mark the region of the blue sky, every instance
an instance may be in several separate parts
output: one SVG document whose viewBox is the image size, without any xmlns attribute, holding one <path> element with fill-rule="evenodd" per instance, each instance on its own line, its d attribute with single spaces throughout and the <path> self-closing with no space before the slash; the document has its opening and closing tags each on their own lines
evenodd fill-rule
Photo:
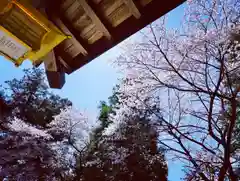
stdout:
<svg viewBox="0 0 240 181">
<path fill-rule="evenodd" d="M 91 62 L 72 74 L 66 77 L 66 83 L 63 89 L 59 90 L 52 90 L 56 93 L 71 100 L 77 108 L 87 111 L 90 115 L 97 115 L 98 111 L 97 107 L 101 100 L 106 100 L 112 93 L 112 88 L 119 82 L 118 79 L 122 76 L 112 67 L 111 63 L 120 54 L 121 50 L 119 47 L 122 45 L 120 44 L 102 55 L 98 57 Z M 30 62 L 25 62 L 20 68 L 16 68 L 11 62 L 7 61 L 2 57 L 0 57 L 1 66 L 0 67 L 1 76 L 0 77 L 0 84 L 7 80 L 19 77 L 23 76 L 22 69 L 31 67 Z M 177 28 L 180 26 L 181 22 L 184 12 L 184 5 L 182 5 L 170 12 L 168 18 L 168 28 Z M 175 163 L 169 162 L 169 181 L 179 181 L 183 174 L 181 170 L 181 165 L 177 162 Z M 136 34 L 131 37 L 125 41 L 125 43 L 138 35 Z"/>
</svg>

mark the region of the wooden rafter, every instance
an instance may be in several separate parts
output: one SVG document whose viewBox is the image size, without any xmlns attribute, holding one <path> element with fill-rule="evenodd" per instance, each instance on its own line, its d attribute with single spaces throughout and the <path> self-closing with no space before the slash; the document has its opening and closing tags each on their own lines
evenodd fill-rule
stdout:
<svg viewBox="0 0 240 181">
<path fill-rule="evenodd" d="M 110 33 L 105 26 L 101 21 L 94 11 L 93 10 L 86 1 L 87 0 L 78 0 L 79 4 L 81 5 L 85 12 L 91 19 L 94 23 L 99 31 L 102 32 L 107 39 L 111 39 L 111 35 Z"/>
<path fill-rule="evenodd" d="M 134 0 L 123 0 L 123 1 L 128 7 L 133 16 L 138 19 L 141 17 L 141 13 L 139 11 L 137 7 L 133 1 Z"/>
<path fill-rule="evenodd" d="M 44 58 L 44 65 L 46 70 L 49 71 L 58 71 L 58 68 L 55 55 L 54 51 L 52 51 L 48 53 Z"/>
<path fill-rule="evenodd" d="M 60 63 L 57 58 L 55 53 L 54 50 L 52 50 L 42 59 L 34 64 L 35 66 L 39 66 L 42 61 L 43 61 L 45 68 L 46 73 L 48 81 L 50 87 L 53 88 L 61 89 L 65 83 L 65 74 L 62 70 L 61 72 L 61 67 Z M 40 9 L 40 10 L 42 14 L 46 15 L 47 16 L 45 7 Z M 41 2 L 36 2 L 37 4 Z"/>
<path fill-rule="evenodd" d="M 53 21 L 58 27 L 62 31 L 66 34 L 72 37 L 70 38 L 72 39 L 66 40 L 64 41 L 68 42 L 66 41 L 71 41 L 71 42 L 75 47 L 76 48 L 79 50 L 80 50 L 81 53 L 86 56 L 88 53 L 86 49 L 82 46 L 78 40 L 76 40 L 75 36 L 73 34 L 64 24 L 61 20 L 61 19 L 55 16 L 52 19 Z"/>
<path fill-rule="evenodd" d="M 79 48 L 75 48 L 75 46 L 71 39 L 67 40 L 54 49 L 55 56 L 54 61 L 56 64 L 51 65 L 50 63 L 46 65 L 47 74 L 51 87 L 60 87 L 64 80 L 64 76 L 63 72 L 69 74 L 88 63 L 101 54 L 105 52 L 125 39 L 136 32 L 182 3 L 186 0 L 169 0 L 163 5 L 161 0 L 50 0 L 46 2 L 47 18 L 59 27 L 52 17 L 55 14 L 62 22 L 63 26 L 65 26 L 70 33 L 65 32 L 63 28 L 59 28 L 67 34 L 72 36 L 82 47 L 84 49 Z M 95 38 L 100 35 L 108 38 Z M 93 39 L 93 36 L 96 41 L 89 41 Z"/>
<path fill-rule="evenodd" d="M 67 70 L 71 70 L 71 67 L 61 58 L 63 57 L 58 57 L 58 58 L 61 63 Z"/>
<path fill-rule="evenodd" d="M 62 88 L 65 82 L 65 73 L 60 70 L 60 65 L 58 61 L 56 56 L 55 55 L 54 51 L 50 51 L 44 58 L 44 64 L 48 81 L 51 88 Z"/>
<path fill-rule="evenodd" d="M 71 23 L 64 15 L 65 14 L 61 12 L 62 8 L 61 9 L 62 3 L 68 2 L 68 3 L 73 1 L 57 0 L 49 0 L 47 3 L 47 15 L 50 20 L 54 22 L 54 21 L 53 17 L 55 16 L 59 18 L 65 27 L 67 27 L 68 31 L 72 34 L 70 34 L 87 52 L 88 48 L 86 44 L 85 44 L 78 31 L 78 30 L 75 29 Z M 84 52 L 84 51 L 85 50 L 81 51 Z"/>
</svg>

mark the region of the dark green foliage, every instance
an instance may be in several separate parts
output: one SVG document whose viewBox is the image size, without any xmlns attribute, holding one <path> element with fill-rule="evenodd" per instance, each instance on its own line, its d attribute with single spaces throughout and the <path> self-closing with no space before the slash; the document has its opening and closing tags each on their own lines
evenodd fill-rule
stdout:
<svg viewBox="0 0 240 181">
<path fill-rule="evenodd" d="M 119 101 L 118 98 L 119 92 L 118 94 L 119 85 L 118 85 L 114 87 L 113 91 L 113 95 L 108 98 L 108 103 L 104 102 L 106 101 L 101 101 L 99 107 L 100 111 L 99 120 L 101 121 L 102 125 L 103 128 L 107 127 L 110 122 L 109 123 L 109 118 L 110 114 L 113 114 L 114 116 L 115 112 L 115 111 L 113 110 L 118 108 Z"/>
<path fill-rule="evenodd" d="M 99 119 L 101 126 L 96 129 L 94 135 L 94 139 L 92 140 L 97 140 L 98 138 L 102 136 L 102 131 L 111 123 L 110 118 L 109 120 L 111 114 L 114 115 L 115 113 L 114 109 L 116 109 L 119 102 L 118 99 L 118 92 L 119 86 L 117 85 L 113 90 L 113 95 L 108 98 L 108 103 L 104 101 L 101 101 L 99 107 L 98 107 L 100 111 L 98 119 Z"/>
<path fill-rule="evenodd" d="M 41 137 L 31 135 L 27 131 L 23 133 L 23 132 L 12 131 L 8 126 L 8 121 L 12 121 L 16 117 L 25 122 L 37 127 L 39 126 L 44 127 L 53 120 L 53 116 L 59 114 L 62 108 L 69 106 L 72 104 L 68 99 L 62 99 L 61 97 L 50 92 L 45 80 L 45 74 L 42 69 L 35 69 L 28 69 L 24 70 L 24 76 L 20 79 L 15 79 L 5 82 L 5 85 L 1 87 L 0 94 L 1 121 L 0 150 L 0 163 L 1 167 L 0 172 L 0 180 L 7 176 L 11 180 L 52 180 L 53 177 L 58 177 L 62 170 L 61 166 L 57 166 L 54 164 L 55 160 L 55 152 L 50 148 L 52 141 Z"/>
<path fill-rule="evenodd" d="M 167 166 L 164 159 L 163 153 L 158 149 L 157 145 L 157 141 L 158 135 L 145 119 L 135 118 L 130 119 L 127 125 L 123 125 L 119 130 L 116 130 L 116 134 L 111 135 L 102 137 L 98 143 L 98 146 L 89 155 L 86 160 L 88 164 L 83 169 L 83 180 L 89 181 L 96 180 L 102 180 L 106 181 L 110 180 L 119 181 L 135 181 L 142 180 L 151 181 L 149 180 L 156 181 L 158 180 L 163 181 L 167 181 Z M 121 135 L 119 138 L 119 134 Z"/>
<path fill-rule="evenodd" d="M 118 95 L 118 87 L 116 87 L 112 96 L 110 97 L 108 102 L 101 102 L 99 107 L 100 111 L 98 117 L 101 123 L 99 127 L 93 132 L 92 140 L 87 149 L 75 153 L 77 162 L 75 168 L 71 168 L 59 165 L 55 165 L 55 153 L 50 148 L 54 139 L 48 140 L 23 133 L 12 132 L 8 131 L 0 137 L 0 147 L 3 148 L 0 153 L 1 157 L 6 159 L 0 159 L 0 163 L 4 168 L 7 173 L 1 173 L 3 178 L 10 175 L 14 181 L 19 176 L 24 180 L 26 175 L 31 180 L 51 180 L 52 178 L 61 176 L 60 180 L 78 181 L 81 179 L 84 181 L 91 181 L 95 180 L 102 181 L 136 181 L 140 180 L 167 181 L 167 167 L 165 162 L 163 153 L 157 148 L 157 142 L 158 134 L 148 123 L 148 119 L 137 117 L 130 118 L 125 122 L 128 123 L 123 125 L 112 135 L 103 135 L 104 129 L 108 127 L 112 122 L 111 116 L 115 114 L 115 110 L 118 109 L 119 104 Z M 59 114 L 62 108 L 72 105 L 70 101 L 62 98 L 50 92 L 45 82 L 44 72 L 40 69 L 33 69 L 31 70 L 25 70 L 25 75 L 21 80 L 15 79 L 6 82 L 6 86 L 2 90 L 1 98 L 4 111 L 8 117 L 16 117 L 35 126 L 40 126 L 45 130 L 47 124 L 52 121 L 54 115 Z M 74 174 L 65 176 L 65 170 L 74 170 Z M 123 155 L 122 159 L 119 161 L 117 155 Z M 117 136 L 121 134 L 121 138 Z"/>
<path fill-rule="evenodd" d="M 5 81 L 6 85 L 3 90 L 5 94 L 4 98 L 11 110 L 12 116 L 15 116 L 26 122 L 28 122 L 34 125 L 47 126 L 45 125 L 52 121 L 54 115 L 59 114 L 61 109 L 72 104 L 68 99 L 62 99 L 61 97 L 50 92 L 47 85 L 45 81 L 45 75 L 42 69 L 33 68 L 35 69 L 28 69 L 24 70 L 24 76 L 20 79 L 14 79 L 9 81 Z"/>
<path fill-rule="evenodd" d="M 84 181 L 91 181 L 95 180 L 102 181 L 137 181 L 141 180 L 150 181 L 166 181 L 168 172 L 166 163 L 162 152 L 157 145 L 158 134 L 149 123 L 149 120 L 143 117 L 129 117 L 125 124 L 121 125 L 119 129 L 111 135 L 103 135 L 103 131 L 112 123 L 110 117 L 115 114 L 114 110 L 116 110 L 120 104 L 118 98 L 118 87 L 115 87 L 113 95 L 109 99 L 109 103 L 101 102 L 99 107 L 100 111 L 99 119 L 101 123 L 100 127 L 94 133 L 91 146 L 84 158 L 80 158 L 84 163 L 76 172 L 80 173 L 78 178 L 76 180 L 80 178 Z M 117 158 L 121 155 L 121 159 Z"/>
<path fill-rule="evenodd" d="M 105 101 L 101 101 L 100 104 L 99 108 L 100 110 L 99 120 L 101 121 L 101 127 L 103 127 L 104 128 L 108 126 L 109 122 L 109 115 L 114 112 L 113 111 L 112 107 L 108 105 Z"/>
</svg>

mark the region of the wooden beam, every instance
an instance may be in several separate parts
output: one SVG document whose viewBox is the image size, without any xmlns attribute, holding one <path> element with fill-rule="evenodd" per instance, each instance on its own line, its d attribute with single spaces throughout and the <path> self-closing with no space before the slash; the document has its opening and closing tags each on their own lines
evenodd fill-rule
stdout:
<svg viewBox="0 0 240 181">
<path fill-rule="evenodd" d="M 110 14 L 111 14 L 118 8 L 125 3 L 121 0 L 108 1 L 104 0 L 104 2 L 103 0 L 99 6 L 101 6 L 102 12 L 107 18 Z"/>
<path fill-rule="evenodd" d="M 167 1 L 166 4 L 162 5 L 162 1 L 158 0 L 152 0 L 149 4 L 144 7 L 141 6 L 140 1 L 136 1 L 136 4 L 138 8 L 141 13 L 141 15 L 140 19 L 137 19 L 132 16 L 120 24 L 115 28 L 107 27 L 112 31 L 110 31 L 113 38 L 113 40 L 111 41 L 107 41 L 108 43 L 101 41 L 99 41 L 89 47 L 89 55 L 86 57 L 82 57 L 81 55 L 74 58 L 73 62 L 77 62 L 76 65 L 72 66 L 72 72 L 75 71 L 89 62 L 95 58 L 108 50 L 122 41 L 143 28 L 150 23 L 154 21 L 182 3 L 186 1 L 184 0 L 175 0 Z M 100 8 L 97 9 L 97 4 L 96 6 L 92 5 L 91 7 L 93 8 L 95 12 L 99 12 L 98 16 L 102 17 L 99 11 Z M 101 18 L 103 22 L 104 18 L 104 17 Z M 91 1 L 89 1 L 89 5 Z M 107 23 L 104 24 L 107 25 Z"/>
<path fill-rule="evenodd" d="M 79 4 L 81 5 L 85 12 L 91 19 L 96 26 L 98 30 L 102 32 L 107 39 L 111 39 L 111 35 L 110 33 L 105 26 L 101 21 L 93 10 L 86 1 L 87 0 L 78 0 Z"/>
<path fill-rule="evenodd" d="M 44 65 L 46 70 L 51 71 L 58 71 L 58 66 L 56 60 L 55 54 L 53 50 L 47 54 L 43 59 L 44 59 Z"/>
<path fill-rule="evenodd" d="M 88 52 L 88 44 L 84 42 L 84 41 L 80 35 L 79 31 L 75 29 L 70 21 L 65 17 L 63 12 L 61 12 L 62 8 L 61 7 L 62 3 L 67 2 L 64 0 L 51 0 L 47 2 L 47 6 L 46 11 L 48 17 L 52 22 L 52 16 L 57 16 L 67 28 L 71 33 L 79 44 Z"/>
<path fill-rule="evenodd" d="M 46 69 L 46 73 L 49 85 L 51 88 L 60 89 L 64 86 L 65 82 L 65 73 L 63 72 L 47 71 Z"/>
<path fill-rule="evenodd" d="M 139 2 L 142 7 L 143 5 L 143 7 L 147 5 L 154 0 L 140 0 L 140 2 Z"/>
<path fill-rule="evenodd" d="M 56 47 L 54 49 L 55 55 L 57 59 L 57 60 L 61 65 L 62 71 L 67 73 L 72 72 L 71 61 L 74 57 L 70 57 L 73 56 L 77 56 L 75 55 L 82 57 L 88 56 L 89 52 L 88 51 L 88 46 L 81 37 L 79 31 L 74 28 L 73 26 L 60 11 L 61 11 L 61 7 L 62 3 L 67 2 L 63 0 L 52 0 L 48 2 L 46 10 L 49 19 L 63 31 L 67 34 L 71 36 L 72 36 L 72 38 L 68 40 L 66 40 Z M 60 19 L 58 20 L 56 22 L 56 19 Z M 75 45 L 77 46 L 72 46 Z"/>
<path fill-rule="evenodd" d="M 45 70 L 49 85 L 52 88 L 61 89 L 65 83 L 65 73 L 61 70 L 61 66 L 59 61 L 58 61 L 56 56 L 54 50 L 52 50 L 43 58 L 44 66 L 45 66 Z M 43 14 L 47 16 L 45 7 L 41 7 L 40 5 L 42 4 L 35 4 L 35 6 L 38 6 L 38 10 Z M 42 62 L 42 59 L 41 61 L 37 61 L 35 64 L 35 66 L 39 66 Z M 43 3 L 42 0 L 41 2 Z M 40 3 L 40 1 L 38 2 Z"/>
<path fill-rule="evenodd" d="M 67 70 L 71 70 L 71 67 L 64 61 L 62 57 L 58 57 L 58 58 L 61 63 Z"/>
<path fill-rule="evenodd" d="M 59 89 L 62 88 L 65 83 L 65 73 L 60 70 L 60 62 L 58 62 L 57 57 L 56 58 L 55 54 L 53 50 L 47 54 L 44 59 L 44 64 L 48 81 L 51 88 L 55 88 Z"/>
<path fill-rule="evenodd" d="M 87 51 L 80 43 L 75 37 L 73 34 L 62 21 L 61 19 L 56 16 L 54 16 L 53 15 L 52 20 L 57 26 L 61 31 L 70 36 L 71 36 L 71 38 L 66 40 L 62 43 L 67 43 L 68 41 L 72 43 L 75 49 L 79 50 L 82 54 L 86 56 L 88 53 Z"/>
<path fill-rule="evenodd" d="M 123 0 L 123 1 L 127 6 L 134 17 L 138 19 L 141 17 L 141 13 L 139 11 L 137 7 L 133 1 L 134 0 Z"/>
</svg>

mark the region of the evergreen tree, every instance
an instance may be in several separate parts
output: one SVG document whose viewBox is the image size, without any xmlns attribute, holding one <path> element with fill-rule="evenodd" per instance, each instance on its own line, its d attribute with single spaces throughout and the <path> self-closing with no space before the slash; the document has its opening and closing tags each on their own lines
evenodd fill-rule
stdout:
<svg viewBox="0 0 240 181">
<path fill-rule="evenodd" d="M 36 180 L 53 180 L 58 177 L 63 175 L 64 169 L 70 169 L 64 167 L 64 165 L 57 164 L 57 150 L 52 149 L 54 141 L 53 136 L 48 134 L 46 128 L 48 123 L 52 121 L 56 115 L 60 114 L 62 109 L 73 104 L 67 99 L 62 99 L 61 97 L 50 92 L 46 83 L 45 82 L 45 75 L 43 70 L 34 68 L 35 69 L 30 69 L 24 70 L 24 76 L 20 79 L 15 79 L 4 82 L 6 83 L 1 89 L 0 105 L 1 117 L 0 122 L 1 126 L 0 139 L 0 180 L 7 176 L 11 180 L 27 180 L 31 181 Z"/>
<path fill-rule="evenodd" d="M 59 96 L 52 93 L 49 90 L 45 80 L 45 75 L 42 69 L 32 68 L 34 69 L 28 69 L 24 70 L 24 76 L 20 79 L 15 79 L 5 82 L 6 86 L 1 90 L 5 93 L 2 96 L 11 111 L 11 116 L 15 116 L 20 119 L 31 124 L 36 125 L 45 126 L 53 120 L 53 116 L 59 114 L 61 109 L 71 105 L 72 103 L 68 99 L 64 99 Z"/>
<path fill-rule="evenodd" d="M 104 135 L 98 142 L 98 147 L 87 156 L 85 166 L 82 171 L 83 175 L 83 180 L 89 181 L 94 180 L 102 180 L 106 181 L 111 180 L 120 181 L 124 181 L 153 180 L 160 180 L 162 181 L 167 180 L 167 167 L 162 151 L 158 149 L 157 144 L 158 134 L 152 127 L 145 118 L 135 117 L 137 118 L 130 118 L 127 125 L 122 125 L 112 134 L 108 135 Z"/>
<path fill-rule="evenodd" d="M 157 144 L 158 134 L 156 130 L 154 130 L 153 126 L 149 124 L 146 114 L 140 115 L 142 114 L 132 114 L 136 116 L 126 118 L 126 122 L 123 124 L 119 124 L 116 129 L 112 129 L 113 124 L 112 120 L 112 116 L 114 116 L 120 105 L 118 99 L 117 87 L 112 95 L 109 99 L 109 105 L 105 102 L 101 102 L 100 109 L 101 107 L 99 119 L 101 123 L 100 127 L 96 131 L 92 141 L 94 146 L 89 149 L 84 159 L 84 163 L 81 168 L 82 179 L 87 181 L 96 180 L 108 181 L 113 180 L 117 181 L 158 180 L 162 181 L 167 180 L 167 166 L 164 157 L 163 152 L 158 148 Z"/>
</svg>

